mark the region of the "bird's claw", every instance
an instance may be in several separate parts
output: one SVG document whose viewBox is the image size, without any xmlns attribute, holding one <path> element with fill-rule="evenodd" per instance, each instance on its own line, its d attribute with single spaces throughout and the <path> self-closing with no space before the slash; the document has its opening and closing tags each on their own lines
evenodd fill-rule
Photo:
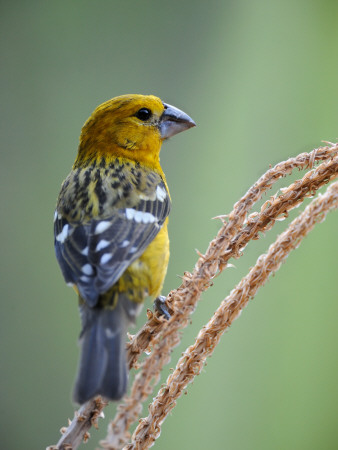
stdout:
<svg viewBox="0 0 338 450">
<path fill-rule="evenodd" d="M 171 318 L 171 314 L 169 312 L 168 308 L 166 304 L 166 297 L 164 296 L 158 296 L 154 301 L 154 309 L 161 315 L 165 317 L 165 319 L 169 320 Z"/>
</svg>

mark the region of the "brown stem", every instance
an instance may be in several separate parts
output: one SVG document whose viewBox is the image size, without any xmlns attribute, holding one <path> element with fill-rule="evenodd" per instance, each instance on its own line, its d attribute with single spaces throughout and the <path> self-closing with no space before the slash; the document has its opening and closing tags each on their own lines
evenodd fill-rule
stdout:
<svg viewBox="0 0 338 450">
<path fill-rule="evenodd" d="M 107 404 L 107 402 L 103 401 L 101 397 L 96 397 L 96 398 L 86 403 L 77 411 L 75 411 L 74 418 L 67 428 L 61 429 L 62 436 L 56 445 L 49 446 L 46 450 L 76 450 L 83 440 L 85 443 L 90 437 L 88 430 L 93 426 L 97 428 L 98 417 L 104 417 L 102 410 Z"/>
<path fill-rule="evenodd" d="M 175 406 L 178 399 L 186 388 L 201 371 L 207 357 L 211 355 L 224 332 L 240 314 L 242 310 L 256 293 L 260 287 L 264 285 L 270 275 L 277 271 L 291 251 L 297 247 L 301 241 L 312 229 L 316 223 L 322 221 L 330 210 L 338 207 L 338 181 L 330 186 L 325 194 L 312 201 L 303 212 L 293 221 L 285 232 L 280 235 L 270 247 L 267 253 L 260 256 L 255 265 L 221 304 L 211 319 L 200 331 L 193 345 L 188 348 L 178 362 L 174 371 L 168 378 L 165 386 L 163 386 L 149 407 L 149 414 L 147 418 L 141 420 L 133 435 L 131 444 L 125 446 L 123 450 L 137 450 L 149 448 L 160 434 L 162 423 Z"/>
<path fill-rule="evenodd" d="M 194 310 L 202 292 L 209 287 L 213 278 L 226 267 L 227 263 L 231 257 L 239 258 L 240 253 L 251 239 L 258 239 L 258 232 L 268 230 L 281 215 L 285 215 L 302 201 L 338 173 L 338 159 L 334 156 L 338 150 L 338 145 L 328 148 L 315 150 L 308 154 L 303 154 L 279 164 L 264 174 L 261 178 L 235 206 L 233 211 L 229 216 L 229 221 L 222 227 L 217 236 L 210 244 L 205 254 L 200 257 L 192 274 L 185 273 L 182 285 L 177 289 L 171 292 L 168 297 L 173 313 L 169 323 L 161 322 L 153 315 L 151 321 L 156 321 L 156 331 L 149 336 L 145 334 L 151 330 L 151 322 L 146 323 L 147 329 L 142 328 L 132 341 L 130 356 L 130 364 L 134 363 L 133 358 L 152 340 L 154 351 L 145 361 L 133 384 L 130 396 L 125 398 L 124 403 L 120 405 L 115 419 L 110 423 L 106 440 L 101 442 L 102 447 L 109 449 L 120 449 L 128 440 L 130 435 L 128 430 L 130 426 L 139 416 L 141 405 L 152 391 L 152 386 L 159 378 L 162 368 L 170 359 L 171 350 L 180 342 L 179 331 L 189 323 L 190 315 Z M 327 159 L 318 168 L 307 173 L 303 178 L 290 185 L 279 197 L 275 196 L 268 203 L 263 205 L 261 213 L 250 216 L 243 226 L 248 211 L 252 206 L 272 184 L 294 168 L 312 167 L 314 161 L 320 158 Z"/>
<path fill-rule="evenodd" d="M 128 345 L 129 366 L 134 367 L 140 354 L 144 352 L 150 345 L 157 346 L 157 350 L 146 361 L 142 370 L 136 378 L 132 391 L 132 397 L 126 400 L 124 404 L 120 406 L 116 422 L 111 425 L 108 437 L 120 436 L 120 443 L 115 447 L 113 442 L 109 448 L 120 448 L 128 438 L 128 427 L 138 416 L 142 402 L 151 391 L 150 381 L 158 379 L 159 371 L 169 359 L 171 349 L 179 343 L 179 330 L 185 327 L 188 323 L 202 292 L 210 286 L 214 277 L 225 268 L 230 256 L 238 257 L 241 251 L 249 240 L 257 238 L 260 227 L 265 230 L 272 226 L 277 217 L 276 214 L 286 214 L 289 209 L 285 203 L 279 205 L 275 201 L 264 210 L 265 217 L 259 218 L 252 216 L 245 222 L 249 210 L 278 179 L 290 173 L 295 169 L 311 168 L 316 161 L 324 160 L 329 164 L 338 152 L 338 143 L 330 146 L 316 149 L 309 153 L 304 153 L 279 164 L 267 171 L 234 206 L 233 210 L 215 238 L 210 244 L 205 254 L 200 256 L 192 273 L 185 272 L 181 286 L 168 295 L 167 302 L 172 314 L 171 320 L 167 321 L 148 310 L 148 321 L 134 337 Z M 106 403 L 99 398 L 82 405 L 79 411 L 75 413 L 73 421 L 67 428 L 62 429 L 63 435 L 57 445 L 47 448 L 51 449 L 75 449 L 79 446 L 82 439 L 88 437 L 88 431 L 93 424 L 95 425 Z M 286 203 L 290 202 L 295 204 L 318 188 L 313 183 L 312 175 L 307 174 L 310 178 L 307 183 L 298 187 L 298 197 L 293 198 L 293 191 L 284 192 Z M 330 172 L 326 171 L 321 180 L 321 184 L 327 182 L 337 168 Z M 300 191 L 305 187 L 304 197 Z M 168 351 L 162 353 L 164 347 Z"/>
</svg>

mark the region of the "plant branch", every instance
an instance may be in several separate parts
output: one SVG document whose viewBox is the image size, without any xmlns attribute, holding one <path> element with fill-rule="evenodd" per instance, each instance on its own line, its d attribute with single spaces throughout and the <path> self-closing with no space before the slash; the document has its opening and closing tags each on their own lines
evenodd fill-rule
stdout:
<svg viewBox="0 0 338 450">
<path fill-rule="evenodd" d="M 135 379 L 131 394 L 119 408 L 117 417 L 111 424 L 107 439 L 103 444 L 108 448 L 121 448 L 129 437 L 128 429 L 131 423 L 136 420 L 142 408 L 141 404 L 152 390 L 152 383 L 156 383 L 162 366 L 169 361 L 171 349 L 180 342 L 179 331 L 187 325 L 201 295 L 212 283 L 213 278 L 224 269 L 231 257 L 237 258 L 249 240 L 258 238 L 258 232 L 269 229 L 280 214 L 286 214 L 293 207 L 300 203 L 304 197 L 310 195 L 337 174 L 337 165 L 338 143 L 316 149 L 309 153 L 304 153 L 280 163 L 266 172 L 235 205 L 229 216 L 220 217 L 224 223 L 216 237 L 210 244 L 205 254 L 200 256 L 192 273 L 185 272 L 181 286 L 168 295 L 167 302 L 172 318 L 168 321 L 149 311 L 147 322 L 127 346 L 129 366 L 135 368 L 139 355 L 152 345 L 155 349 L 151 356 L 146 359 L 141 370 Z M 82 406 L 68 427 L 62 429 L 63 435 L 57 445 L 48 449 L 76 449 L 80 444 L 82 439 L 88 437 L 88 431 L 92 425 L 97 426 L 97 421 L 106 403 L 99 397 Z M 314 171 L 307 172 L 300 185 L 293 184 L 278 197 L 274 197 L 262 207 L 262 211 L 247 218 L 248 211 L 277 180 L 289 174 L 295 169 L 312 168 L 317 161 L 325 161 Z M 296 187 L 296 194 L 292 191 Z"/>
<path fill-rule="evenodd" d="M 268 230 L 281 215 L 287 215 L 288 211 L 297 206 L 307 196 L 313 195 L 316 190 L 338 173 L 338 158 L 332 156 L 338 153 L 338 145 L 330 148 L 318 149 L 308 154 L 302 154 L 279 164 L 264 174 L 261 178 L 235 206 L 233 211 L 229 216 L 229 221 L 224 224 L 217 236 L 210 244 L 205 255 L 201 255 L 192 274 L 186 272 L 181 286 L 170 293 L 167 300 L 172 312 L 172 317 L 170 321 L 162 324 L 161 332 L 152 337 L 153 352 L 145 361 L 134 381 L 130 394 L 119 407 L 115 419 L 110 423 L 106 440 L 101 442 L 102 447 L 108 449 L 120 449 L 130 438 L 129 427 L 139 416 L 143 403 L 152 391 L 152 386 L 157 383 L 163 366 L 169 362 L 172 349 L 181 341 L 179 331 L 189 323 L 190 315 L 194 310 L 202 292 L 210 286 L 213 278 L 226 267 L 227 263 L 231 257 L 238 258 L 244 248 L 251 239 L 258 239 L 258 232 Z M 262 210 L 260 214 L 255 213 L 245 221 L 248 211 L 252 206 L 272 184 L 294 168 L 312 167 L 313 163 L 317 158 L 326 159 L 318 168 L 309 172 L 301 179 L 292 184 L 279 196 L 274 196 L 262 206 Z M 138 336 L 142 336 L 141 344 L 150 342 L 144 339 L 145 331 L 141 329 L 132 342 L 135 348 L 139 343 Z M 131 354 L 131 365 L 133 356 L 136 352 Z"/>
<path fill-rule="evenodd" d="M 201 371 L 207 357 L 211 355 L 224 332 L 240 314 L 242 310 L 256 293 L 260 287 L 264 285 L 270 275 L 277 271 L 291 251 L 299 246 L 300 242 L 313 228 L 316 223 L 322 221 L 330 210 L 338 207 L 338 181 L 330 186 L 324 195 L 320 195 L 308 205 L 306 209 L 293 221 L 285 232 L 281 234 L 270 247 L 267 253 L 260 256 L 255 265 L 233 290 L 216 311 L 211 319 L 200 331 L 193 345 L 188 348 L 178 362 L 174 371 L 168 378 L 165 386 L 163 386 L 149 407 L 149 414 L 147 418 L 141 420 L 133 435 L 132 443 L 126 446 L 123 450 L 136 450 L 149 448 L 160 434 L 163 421 L 176 405 L 176 400 L 181 396 L 183 391 Z"/>
<path fill-rule="evenodd" d="M 221 216 L 222 219 L 228 219 L 221 228 L 215 238 L 211 241 L 205 254 L 200 256 L 192 273 L 185 272 L 182 283 L 177 289 L 170 292 L 167 298 L 168 306 L 179 311 L 179 316 L 170 322 L 170 327 L 183 328 L 189 323 L 189 319 L 202 292 L 207 289 L 218 272 L 224 269 L 229 258 L 225 254 L 232 239 L 240 231 L 249 211 L 268 189 L 281 178 L 292 173 L 294 169 L 302 170 L 308 168 L 312 169 L 315 162 L 329 160 L 338 154 L 338 144 L 331 144 L 331 146 L 315 149 L 309 153 L 303 153 L 295 157 L 279 163 L 265 173 L 234 206 L 233 211 L 227 216 Z M 149 320 L 135 336 L 128 346 L 129 362 L 130 367 L 134 366 L 139 356 L 150 344 L 153 338 L 168 324 L 164 321 L 159 322 L 158 317 L 150 313 Z"/>
<path fill-rule="evenodd" d="M 99 417 L 104 417 L 103 408 L 108 404 L 100 397 L 96 397 L 96 398 L 86 403 L 77 411 L 75 411 L 74 417 L 68 427 L 61 429 L 62 436 L 56 445 L 49 446 L 46 450 L 75 450 L 80 445 L 82 441 L 86 442 L 90 436 L 88 432 L 92 426 L 98 429 L 98 421 Z"/>
</svg>

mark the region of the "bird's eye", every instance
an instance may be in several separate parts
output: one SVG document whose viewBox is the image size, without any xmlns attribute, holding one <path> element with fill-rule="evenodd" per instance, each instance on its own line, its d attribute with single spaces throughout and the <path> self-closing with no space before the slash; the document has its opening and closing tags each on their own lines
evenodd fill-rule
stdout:
<svg viewBox="0 0 338 450">
<path fill-rule="evenodd" d="M 142 108 L 136 113 L 136 117 L 143 121 L 147 121 L 151 116 L 152 113 L 151 112 L 148 108 Z"/>
</svg>

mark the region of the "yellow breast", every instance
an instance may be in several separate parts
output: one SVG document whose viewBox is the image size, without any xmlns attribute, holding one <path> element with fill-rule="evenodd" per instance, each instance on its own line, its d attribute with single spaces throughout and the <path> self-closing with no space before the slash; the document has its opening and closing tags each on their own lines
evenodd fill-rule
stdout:
<svg viewBox="0 0 338 450">
<path fill-rule="evenodd" d="M 167 270 L 169 259 L 169 240 L 167 227 L 168 219 L 167 219 L 158 234 L 146 249 L 142 255 L 129 266 L 113 288 L 119 292 L 127 292 L 131 300 L 137 302 L 143 302 L 147 295 L 154 297 L 154 298 L 160 295 Z"/>
</svg>

